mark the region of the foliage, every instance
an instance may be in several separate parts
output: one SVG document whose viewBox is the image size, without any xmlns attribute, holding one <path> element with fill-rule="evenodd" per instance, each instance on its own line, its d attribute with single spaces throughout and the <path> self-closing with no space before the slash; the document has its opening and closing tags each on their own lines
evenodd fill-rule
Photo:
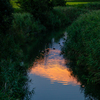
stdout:
<svg viewBox="0 0 100 100">
<path fill-rule="evenodd" d="M 87 0 L 66 0 L 69 2 L 87 2 Z M 88 2 L 95 2 L 100 1 L 100 0 L 88 0 Z"/>
<path fill-rule="evenodd" d="M 94 2 L 90 3 L 77 5 L 78 8 L 90 10 L 90 11 L 93 10 L 99 10 L 100 8 L 100 2 Z"/>
<path fill-rule="evenodd" d="M 90 82 L 89 70 L 85 68 L 83 67 L 85 66 L 76 66 L 76 65 L 75 61 L 74 61 L 70 63 L 69 70 L 71 70 L 71 75 L 76 78 L 79 83 L 81 84 L 80 87 L 81 92 L 84 93 L 86 99 L 89 100 L 100 100 L 100 83 L 97 83 L 93 82 L 95 83 Z"/>
<path fill-rule="evenodd" d="M 10 2 L 14 9 L 15 8 L 19 8 L 16 2 L 19 0 L 10 0 Z"/>
<path fill-rule="evenodd" d="M 52 0 L 55 7 L 56 6 L 65 6 L 66 4 L 66 0 Z"/>
<path fill-rule="evenodd" d="M 73 61 L 73 60 L 77 62 L 76 63 L 78 67 L 82 67 L 89 72 L 89 75 L 84 77 L 87 81 L 87 83 L 92 82 L 94 82 L 99 83 L 100 81 L 99 76 L 100 78 L 100 50 L 99 52 L 100 48 L 100 22 L 99 24 L 100 20 L 100 11 L 95 11 L 88 13 L 84 15 L 82 15 L 67 29 L 68 33 L 68 38 L 65 45 L 65 51 L 68 58 Z"/>
<path fill-rule="evenodd" d="M 14 99 L 23 100 L 24 98 L 28 98 L 25 100 L 29 100 L 28 99 L 30 95 L 33 91 L 28 91 L 27 82 L 29 81 L 27 77 L 27 71 L 29 65 L 30 67 L 31 61 L 33 62 L 34 60 L 31 55 L 31 54 L 35 54 L 33 56 L 35 57 L 39 52 L 37 47 L 41 44 L 41 40 L 45 39 L 41 37 L 42 33 L 46 31 L 45 27 L 41 25 L 39 21 L 35 21 L 32 15 L 28 13 L 22 13 L 24 14 L 18 13 L 15 14 L 13 14 L 14 18 L 12 22 L 12 26 L 8 32 L 9 32 L 9 34 L 5 36 L 2 34 L 0 34 L 0 70 L 0 99 L 3 100 L 16 100 Z M 40 47 L 42 47 L 41 45 Z M 39 38 L 40 37 L 42 38 Z"/>
<path fill-rule="evenodd" d="M 14 17 L 13 22 L 12 19 L 12 8 L 10 8 L 6 10 L 10 13 L 6 13 L 2 11 L 0 12 L 1 20 L 0 19 L 2 25 L 0 28 L 3 31 L 0 31 L 0 99 L 3 100 L 14 100 L 16 99 L 21 100 L 25 97 L 24 96 L 28 97 L 30 93 L 28 90 L 26 81 L 27 82 L 28 81 L 27 74 L 26 70 L 27 70 L 29 64 L 30 66 L 31 62 L 33 62 L 35 58 L 39 53 L 38 47 L 41 51 L 43 47 L 44 41 L 48 39 L 49 38 L 45 39 L 48 34 L 47 33 L 47 29 L 51 30 L 56 28 L 57 29 L 61 27 L 64 27 L 64 25 L 70 25 L 80 14 L 88 12 L 87 10 L 81 10 L 77 8 L 65 8 L 61 7 L 55 8 L 53 11 L 53 2 L 49 2 L 45 0 L 44 1 L 34 0 L 19 0 L 21 7 L 24 11 L 29 12 L 32 14 L 26 13 L 22 13 L 21 9 L 21 13 L 14 13 L 13 16 Z M 100 14 L 98 10 L 98 12 L 95 12 L 81 16 L 80 19 L 73 23 L 71 28 L 69 28 L 69 38 L 67 42 L 66 43 L 68 49 L 65 48 L 65 49 L 69 55 L 72 55 L 70 59 L 74 59 L 77 61 L 77 65 L 80 66 L 80 64 L 83 68 L 84 70 L 84 66 L 83 62 L 86 63 L 86 73 L 89 72 L 89 77 L 84 76 L 84 79 L 89 81 L 98 82 L 99 82 L 99 76 L 100 76 L 98 64 L 99 56 L 100 52 L 98 50 L 100 49 L 99 47 L 100 41 L 98 40 L 99 38 L 99 34 L 96 34 L 100 32 L 99 22 L 98 25 L 99 19 Z M 0 0 L 2 1 L 0 4 L 4 5 L 4 6 L 0 6 L 0 11 L 2 7 L 4 7 L 4 9 L 9 6 L 5 6 L 5 5 L 10 3 L 8 1 L 4 4 L 4 0 Z M 4 33 L 8 34 L 6 35 L 3 34 L 6 27 L 6 31 L 8 29 L 11 23 L 11 21 L 12 21 L 12 25 L 9 31 Z M 32 58 L 31 54 L 33 54 L 34 58 Z M 82 20 L 84 19 L 88 19 L 86 21 Z M 74 31 L 71 34 L 70 31 Z M 94 17 L 93 15 L 98 15 Z M 90 37 L 91 41 L 88 39 Z M 91 76 L 95 76 L 93 77 L 91 79 Z M 77 70 L 78 72 L 78 68 L 76 68 Z M 33 3 L 30 2 L 32 1 Z M 89 18 L 90 15 L 90 20 Z M 83 30 L 81 31 L 78 30 Z M 86 58 L 85 60 L 83 59 Z"/>
<path fill-rule="evenodd" d="M 82 14 L 89 12 L 87 11 L 89 10 L 81 9 L 80 9 L 76 7 L 55 7 L 54 9 L 57 11 L 62 13 L 62 15 L 65 15 L 66 19 L 65 24 L 66 22 L 66 26 L 68 26 L 73 23 L 73 20 L 74 22 L 77 18 L 78 17 Z M 63 16 L 63 18 L 64 18 L 64 17 Z M 62 18 L 61 17 L 61 19 L 62 19 Z M 64 21 L 63 22 L 64 24 Z"/>
<path fill-rule="evenodd" d="M 31 14 L 27 13 L 15 13 L 14 15 L 14 19 L 12 23 L 11 33 L 15 34 L 14 35 L 14 39 L 16 43 L 20 45 L 20 48 L 24 49 L 23 50 L 24 55 L 28 54 L 30 54 L 31 57 L 31 49 L 32 51 L 33 49 L 32 53 L 35 55 L 36 54 L 38 53 L 35 53 L 39 51 L 36 49 L 39 45 L 41 42 L 42 39 L 43 41 L 44 36 L 48 35 L 46 34 L 45 34 L 47 30 L 46 29 L 43 25 L 41 25 L 40 21 L 35 21 L 35 20 Z M 29 58 L 29 56 L 30 55 L 23 57 L 26 59 L 32 59 L 32 57 Z M 32 44 L 32 48 L 31 46 Z"/>
<path fill-rule="evenodd" d="M 63 22 L 65 21 L 65 17 L 62 13 L 62 16 L 61 13 L 59 13 L 53 10 L 53 6 L 55 5 L 54 1 L 48 0 L 40 0 L 42 1 L 36 0 L 31 1 L 33 0 L 26 0 L 22 1 L 24 0 L 19 0 L 18 2 L 20 5 L 21 9 L 23 9 L 23 10 L 32 14 L 36 20 L 40 21 L 42 25 L 44 25 L 47 29 L 51 30 L 52 29 L 61 27 Z"/>
<path fill-rule="evenodd" d="M 53 7 L 52 1 L 50 0 L 40 0 L 42 1 L 38 0 L 18 0 L 18 4 L 20 4 L 20 8 L 21 8 L 25 11 L 31 13 L 36 19 L 40 18 L 41 20 L 41 18 L 45 13 L 46 12 L 50 11 Z"/>
<path fill-rule="evenodd" d="M 12 19 L 13 18 L 12 15 L 13 10 L 9 2 L 9 0 L 0 0 L 0 32 L 6 33 L 4 32 L 9 29 L 10 25 L 11 25 Z"/>
<path fill-rule="evenodd" d="M 14 15 L 13 13 L 14 19 L 12 23 L 13 24 L 12 27 L 11 31 L 13 31 L 15 35 L 15 38 L 17 38 L 15 39 L 17 42 L 20 38 L 20 41 L 22 41 L 22 45 L 26 40 L 28 40 L 26 41 L 31 43 L 31 40 L 34 40 L 34 36 L 37 35 L 37 36 L 40 35 L 44 35 L 42 33 L 46 32 L 46 28 L 42 25 L 41 25 L 40 21 L 35 21 L 35 20 L 31 14 L 27 13 L 15 13 Z M 16 39 L 18 39 L 18 40 L 16 40 Z"/>
<path fill-rule="evenodd" d="M 26 84 L 25 83 L 27 79 L 27 77 L 25 77 L 26 71 L 25 65 L 21 65 L 21 63 L 23 60 L 23 53 L 22 49 L 20 49 L 19 45 L 18 45 L 15 43 L 13 35 L 10 35 L 10 34 L 6 36 L 2 36 L 2 42 L 0 44 L 1 44 L 0 47 L 1 48 L 0 51 L 0 99 L 2 100 L 6 99 L 4 100 L 15 100 L 14 98 L 18 99 L 22 99 L 26 93 L 28 93 Z"/>
<path fill-rule="evenodd" d="M 57 30 L 59 28 L 64 27 L 64 26 L 66 23 L 66 17 L 63 13 L 56 10 L 52 10 L 54 11 L 50 11 L 45 14 L 43 18 L 42 20 L 41 18 L 41 23 L 49 30 Z"/>
<path fill-rule="evenodd" d="M 69 4 L 70 6 L 72 5 L 76 6 L 74 5 L 86 4 L 90 2 L 66 2 L 67 7 Z"/>
</svg>

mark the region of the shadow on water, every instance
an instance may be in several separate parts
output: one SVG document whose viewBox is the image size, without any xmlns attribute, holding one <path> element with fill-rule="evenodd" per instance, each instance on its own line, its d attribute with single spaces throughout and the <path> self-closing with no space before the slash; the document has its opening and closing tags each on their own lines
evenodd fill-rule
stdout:
<svg viewBox="0 0 100 100">
<path fill-rule="evenodd" d="M 76 78 L 79 83 L 80 81 L 81 86 L 80 84 L 80 90 L 84 93 L 85 97 L 85 100 L 100 100 L 100 84 L 96 84 L 91 82 L 86 83 L 86 78 L 90 77 L 89 76 L 89 73 L 87 69 L 84 69 L 84 66 L 76 66 L 76 62 L 74 61 L 72 61 L 68 64 L 67 62 L 66 64 L 70 71 L 71 71 L 71 75 Z M 65 59 L 68 57 L 64 56 Z"/>
<path fill-rule="evenodd" d="M 24 57 L 22 63 L 21 61 L 21 66 L 27 66 L 25 70 L 26 73 L 26 69 L 31 67 L 32 66 L 34 61 L 36 60 L 34 59 L 44 58 L 44 55 L 42 55 L 46 52 L 44 52 L 45 48 L 47 48 L 49 43 L 51 43 L 52 36 L 53 38 L 55 35 L 56 39 L 57 39 L 62 36 L 63 36 L 62 31 L 63 31 L 64 33 L 64 30 L 62 30 L 58 32 L 55 32 L 49 33 L 43 36 L 37 36 L 39 37 L 36 36 L 34 40 L 36 40 L 31 42 L 31 40 L 29 40 L 29 45 L 25 44 L 22 46 L 23 50 Z M 34 94 L 34 88 L 32 88 L 30 92 L 29 90 L 24 99 L 25 100 L 26 100 L 31 97 L 32 94 Z M 32 80 L 28 78 L 28 81 L 26 82 L 30 82 Z M 27 83 L 24 84 L 26 84 L 25 87 L 26 88 L 28 88 Z M 27 73 L 25 75 L 27 78 Z"/>
<path fill-rule="evenodd" d="M 36 37 L 36 42 L 35 40 L 32 44 L 31 42 L 31 45 L 27 47 L 29 49 L 25 50 L 25 54 L 29 54 L 27 56 L 26 62 L 27 61 L 30 67 L 31 67 L 31 66 L 34 62 L 35 59 L 38 59 L 42 57 L 43 58 L 44 58 L 43 54 L 47 51 L 49 50 L 44 50 L 48 48 L 49 48 L 49 44 L 51 44 L 51 40 L 54 36 L 57 42 L 61 36 L 62 37 L 64 34 L 63 34 L 65 31 L 65 29 L 60 30 L 62 31 L 56 32 L 55 31 L 51 33 L 51 32 L 47 34 L 47 35 L 42 38 L 41 37 L 39 38 Z"/>
</svg>

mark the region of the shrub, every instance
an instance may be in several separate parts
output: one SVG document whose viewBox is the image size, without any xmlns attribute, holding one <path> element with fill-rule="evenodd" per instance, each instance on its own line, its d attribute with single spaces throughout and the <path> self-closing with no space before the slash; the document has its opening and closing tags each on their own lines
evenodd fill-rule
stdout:
<svg viewBox="0 0 100 100">
<path fill-rule="evenodd" d="M 40 0 L 42 1 L 36 0 L 31 1 L 33 0 L 18 0 L 18 2 L 20 5 L 21 9 L 22 9 L 27 12 L 31 13 L 31 15 L 33 15 L 35 19 L 35 20 L 39 20 L 41 23 L 43 25 L 48 29 L 50 30 L 56 28 L 60 27 L 66 24 L 63 23 L 67 22 L 64 20 L 66 19 L 64 14 L 62 13 L 61 15 L 61 12 L 55 11 L 53 9 L 54 4 L 55 5 L 54 1 L 48 0 Z"/>
<path fill-rule="evenodd" d="M 31 13 L 36 19 L 40 18 L 41 20 L 41 18 L 45 13 L 46 12 L 47 12 L 53 8 L 53 5 L 51 0 L 18 0 L 18 4 L 20 4 L 20 8 L 21 8 L 25 11 Z"/>
<path fill-rule="evenodd" d="M 26 52 L 25 54 L 25 50 L 30 49 L 28 48 L 27 47 L 27 42 L 29 43 L 33 42 L 37 42 L 37 39 L 34 34 L 35 34 L 36 31 L 38 35 L 40 33 L 42 32 L 42 28 L 41 25 L 37 24 L 39 23 L 38 21 L 36 22 L 31 14 L 26 13 L 20 14 L 22 13 L 16 13 L 18 14 L 13 14 L 14 16 L 13 23 L 12 21 L 12 26 L 8 32 L 12 32 L 4 36 L 1 33 L 0 36 L 0 99 L 3 100 L 14 100 L 16 99 L 23 100 L 24 96 L 29 96 L 28 92 L 29 93 L 27 86 L 28 77 L 27 79 L 27 70 L 29 63 L 25 60 L 27 59 L 29 55 Z M 34 49 L 36 47 L 32 45 Z"/>
<path fill-rule="evenodd" d="M 66 4 L 66 0 L 52 0 L 55 7 L 56 6 L 65 6 Z"/>
<path fill-rule="evenodd" d="M 50 11 L 45 14 L 43 18 L 42 20 L 41 18 L 41 23 L 49 30 L 54 30 L 55 28 L 55 30 L 59 28 L 64 27 L 64 26 L 66 23 L 66 17 L 63 13 L 56 10 L 52 10 L 54 11 Z"/>
<path fill-rule="evenodd" d="M 68 38 L 65 45 L 65 50 L 67 57 L 71 60 L 75 60 L 78 67 L 79 66 L 84 66 L 84 70 L 88 70 L 89 72 L 89 76 L 85 77 L 88 81 L 87 82 L 91 81 L 92 82 L 100 82 L 99 78 L 100 72 L 99 73 L 100 67 L 100 50 L 99 52 L 100 48 L 100 22 L 99 24 L 100 20 L 100 11 L 95 11 L 88 13 L 84 15 L 81 15 L 72 25 L 68 27 L 67 32 L 68 30 Z"/>
<path fill-rule="evenodd" d="M 100 8 L 100 2 L 94 2 L 86 4 L 77 5 L 77 7 L 89 10 L 99 10 Z"/>
<path fill-rule="evenodd" d="M 78 17 L 82 14 L 84 14 L 88 12 L 88 10 L 81 9 L 74 7 L 55 7 L 54 9 L 59 12 L 60 12 L 66 16 L 66 25 L 68 26 L 73 23 L 73 20 L 74 22 L 77 18 Z"/>
<path fill-rule="evenodd" d="M 15 37 L 15 41 L 17 41 L 17 44 L 19 40 L 19 44 L 21 40 L 21 44 L 28 43 L 32 43 L 30 42 L 34 41 L 35 36 L 42 35 L 43 35 L 43 34 L 46 30 L 46 28 L 42 25 L 41 25 L 40 21 L 35 21 L 35 20 L 31 14 L 27 13 L 15 13 L 14 15 L 13 13 L 14 19 L 12 23 L 12 27 L 11 30 L 12 32 L 10 33 L 15 34 L 14 37 Z"/>
</svg>

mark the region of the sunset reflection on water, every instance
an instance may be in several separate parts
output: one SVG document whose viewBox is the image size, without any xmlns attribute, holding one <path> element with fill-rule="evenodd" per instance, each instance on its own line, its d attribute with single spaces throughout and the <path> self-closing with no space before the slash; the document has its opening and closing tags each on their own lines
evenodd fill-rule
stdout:
<svg viewBox="0 0 100 100">
<path fill-rule="evenodd" d="M 41 77 L 49 79 L 51 82 L 52 85 L 54 82 L 62 83 L 64 85 L 71 85 L 69 84 L 74 85 L 79 85 L 79 84 L 75 78 L 71 76 L 71 71 L 68 71 L 70 70 L 66 67 L 65 62 L 65 60 L 60 54 L 61 51 L 56 49 L 55 50 L 53 48 L 49 49 L 49 52 L 45 52 L 44 57 L 45 58 L 40 58 L 35 61 L 31 70 L 30 69 L 30 74 L 34 74 Z"/>
</svg>

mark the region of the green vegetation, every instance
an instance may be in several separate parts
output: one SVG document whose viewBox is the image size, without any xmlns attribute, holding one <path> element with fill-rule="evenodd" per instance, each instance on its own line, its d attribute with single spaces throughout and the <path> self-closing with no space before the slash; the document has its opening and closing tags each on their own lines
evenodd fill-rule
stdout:
<svg viewBox="0 0 100 100">
<path fill-rule="evenodd" d="M 62 15 L 64 15 L 66 19 L 66 23 L 65 21 L 62 22 L 65 22 L 66 26 L 68 26 L 72 24 L 74 20 L 75 21 L 77 18 L 78 17 L 82 14 L 84 14 L 88 12 L 88 10 L 84 9 L 80 9 L 77 7 L 71 7 L 67 6 L 69 7 L 55 7 L 54 9 L 57 11 L 62 13 Z"/>
<path fill-rule="evenodd" d="M 10 0 L 10 2 L 14 9 L 15 8 L 19 8 L 18 4 L 17 3 L 18 0 Z"/>
<path fill-rule="evenodd" d="M 65 6 L 66 4 L 66 0 L 52 0 L 52 1 L 55 7 L 56 6 Z"/>
<path fill-rule="evenodd" d="M 98 84 L 94 82 L 95 83 L 91 82 L 86 83 L 88 82 L 87 81 L 86 77 L 89 77 L 89 73 L 88 69 L 85 68 L 85 70 L 84 70 L 84 66 L 79 66 L 79 67 L 75 65 L 75 62 L 71 63 L 69 67 L 72 73 L 70 74 L 74 76 L 72 77 L 74 77 L 78 80 L 77 81 L 81 83 L 80 89 L 82 93 L 84 93 L 86 99 L 89 100 L 93 99 L 94 100 L 100 100 L 100 85 L 98 82 Z"/>
<path fill-rule="evenodd" d="M 11 6 L 6 6 L 6 7 L 3 4 L 10 4 L 6 1 L 4 2 L 7 2 L 2 4 L 2 6 L 6 8 L 4 9 L 1 9 L 2 7 L 0 6 L 0 11 L 2 10 L 2 12 L 5 11 L 9 10 L 8 11 L 7 13 L 3 13 L 6 18 L 4 17 L 3 17 L 2 21 L 5 20 L 3 21 L 5 22 L 1 23 L 2 27 L 0 27 L 0 100 L 9 100 L 22 99 L 26 96 L 27 99 L 28 97 L 28 92 L 27 85 L 26 81 L 28 81 L 27 76 L 26 77 L 27 73 L 26 69 L 28 68 L 28 67 L 24 61 L 25 61 L 26 57 L 24 57 L 24 49 L 22 48 L 22 44 L 24 44 L 23 40 L 22 39 L 25 39 L 24 36 L 22 37 L 23 34 L 17 33 L 15 29 L 14 31 L 15 21 L 15 15 L 13 19 L 14 20 L 8 20 L 11 19 L 12 19 L 12 12 L 9 11 Z M 17 30 L 18 29 L 17 26 L 19 25 L 16 25 Z M 1 0 L 1 2 L 3 2 L 5 1 Z M 7 17 L 8 19 L 6 20 Z M 6 26 L 7 24 L 7 28 Z M 9 24 L 9 28 L 8 26 Z M 20 36 L 18 35 L 20 34 Z M 17 41 L 16 39 L 17 37 Z M 21 19 L 20 20 L 21 22 Z M 12 26 L 14 27 L 11 27 Z"/>
<path fill-rule="evenodd" d="M 77 5 L 78 8 L 85 9 L 90 10 L 88 11 L 95 10 L 99 10 L 100 8 L 100 2 L 91 2 L 93 3 L 83 4 Z"/>
<path fill-rule="evenodd" d="M 81 76 L 88 82 L 86 83 L 92 82 L 99 83 L 100 81 L 99 77 L 100 73 L 99 69 L 100 67 L 100 55 L 99 57 L 100 53 L 100 39 L 99 41 L 100 37 L 100 33 L 99 35 L 100 27 L 100 22 L 99 24 L 100 18 L 100 10 L 96 11 L 93 11 L 84 15 L 81 15 L 77 20 L 73 22 L 71 26 L 69 26 L 67 30 L 68 32 L 68 38 L 65 45 L 65 51 L 68 58 L 73 61 L 76 61 L 76 66 L 81 67 L 83 67 L 83 71 L 84 70 L 88 71 L 88 76 Z"/>
<path fill-rule="evenodd" d="M 28 91 L 27 82 L 29 81 L 27 75 L 27 70 L 31 65 L 33 62 L 36 56 L 39 55 L 39 50 L 43 51 L 42 50 L 44 47 L 45 42 L 44 37 L 45 39 L 47 35 L 48 37 L 47 30 L 48 30 L 61 27 L 61 26 L 65 26 L 63 25 L 66 24 L 61 22 L 65 20 L 65 17 L 63 18 L 61 13 L 56 11 L 50 10 L 47 12 L 43 11 L 44 17 L 45 17 L 45 23 L 43 23 L 43 21 L 44 19 L 40 18 L 39 19 L 33 16 L 31 12 L 25 11 L 20 8 L 14 8 L 14 13 L 12 13 L 13 10 L 9 2 L 7 1 L 3 2 L 3 0 L 1 0 L 0 13 L 1 11 L 0 16 L 2 17 L 0 25 L 0 67 L 0 100 L 14 100 L 19 99 L 17 100 L 22 100 L 25 98 L 28 100 L 30 97 L 31 93 L 35 92 L 33 91 Z M 38 14 L 42 14 L 41 12 Z M 31 56 L 33 53 L 33 57 Z M 45 6 L 44 4 L 43 8 Z"/>
<path fill-rule="evenodd" d="M 56 4 L 56 6 L 60 6 L 64 5 L 65 2 L 63 1 L 59 4 L 58 2 L 43 0 L 42 1 L 36 0 L 27 0 L 19 0 L 20 6 L 19 8 L 16 4 L 17 0 L 11 0 L 9 4 L 9 0 L 1 0 L 0 7 L 0 18 L 1 16 L 0 23 L 0 100 L 22 100 L 25 98 L 28 100 L 30 95 L 33 91 L 28 91 L 27 82 L 28 81 L 29 81 L 27 77 L 27 70 L 34 60 L 37 55 L 39 55 L 39 50 L 41 51 L 44 47 L 45 41 L 49 40 L 48 39 L 47 36 L 49 37 L 51 36 L 50 31 L 53 30 L 58 30 L 59 28 L 71 25 L 68 29 L 68 40 L 66 41 L 65 48 L 65 52 L 67 56 L 70 60 L 72 60 L 76 61 L 76 65 L 79 67 L 76 67 L 77 73 L 80 67 L 82 67 L 85 72 L 89 76 L 83 75 L 85 76 L 79 75 L 84 78 L 83 79 L 87 81 L 87 83 L 94 82 L 98 83 L 100 82 L 99 77 L 100 73 L 99 72 L 99 62 L 100 56 L 99 58 L 100 51 L 99 53 L 100 46 L 99 48 L 100 43 L 99 39 L 100 37 L 99 33 L 100 29 L 99 24 L 100 18 L 100 10 L 99 12 L 100 7 L 100 3 L 86 4 L 62 7 L 54 7 Z M 10 3 L 13 5 L 14 9 L 11 7 Z M 99 10 L 97 11 L 91 11 L 93 10 Z M 33 59 L 31 56 L 33 53 Z M 45 38 L 46 40 L 43 39 Z"/>
<path fill-rule="evenodd" d="M 41 18 L 44 14 L 54 8 L 53 7 L 53 6 L 51 1 L 49 0 L 40 0 L 42 1 L 38 0 L 18 0 L 18 4 L 21 6 L 19 7 L 23 9 L 21 10 L 25 10 L 23 11 L 31 13 L 34 17 L 38 19 L 39 18 Z"/>
<path fill-rule="evenodd" d="M 3 37 L 0 37 L 0 57 L 0 91 L 0 99 L 3 100 L 13 100 L 17 99 L 21 100 L 24 98 L 28 98 L 25 100 L 28 100 L 29 96 L 33 91 L 28 91 L 27 82 L 29 81 L 27 77 L 27 70 L 28 68 L 34 60 L 37 55 L 38 55 L 39 51 L 38 49 L 40 45 L 40 50 L 43 46 L 44 41 L 42 41 L 44 37 L 42 34 L 47 31 L 46 30 L 45 27 L 40 24 L 39 22 L 34 20 L 31 14 L 27 13 L 22 13 L 24 14 L 18 13 L 14 14 L 13 13 L 14 18 L 12 22 L 12 26 L 9 30 L 8 33 L 10 34 L 6 35 L 0 35 Z M 31 54 L 34 54 L 32 58 L 31 55 Z"/>
<path fill-rule="evenodd" d="M 84 89 L 82 86 L 81 89 L 83 91 L 84 91 L 85 96 L 87 99 L 88 100 L 92 100 L 90 99 L 96 100 L 100 100 L 100 85 L 98 84 L 89 84 L 85 85 Z"/>
<path fill-rule="evenodd" d="M 90 2 L 66 2 L 66 5 L 75 5 L 82 4 L 86 4 Z"/>
<path fill-rule="evenodd" d="M 32 0 L 25 0 L 27 1 L 23 0 L 19 0 L 18 3 L 19 5 L 20 3 L 20 7 L 24 12 L 28 12 L 32 14 L 35 19 L 40 21 L 42 25 L 43 25 L 45 26 L 47 30 L 52 30 L 50 29 L 58 28 L 65 25 L 66 24 L 61 22 L 66 22 L 66 20 L 64 14 L 63 14 L 59 12 L 54 10 L 53 8 L 56 4 L 58 6 L 60 2 L 60 0 L 53 2 L 55 1 L 47 0 L 41 0 L 43 1 L 36 0 L 30 1 Z M 62 6 L 63 4 L 64 6 L 64 3 L 61 3 Z"/>
<path fill-rule="evenodd" d="M 13 10 L 9 2 L 6 1 L 8 0 L 0 0 L 0 32 L 4 32 L 5 34 L 5 27 L 6 29 L 6 30 L 10 27 L 12 19 L 13 19 L 12 14 Z"/>
<path fill-rule="evenodd" d="M 87 0 L 67 0 L 67 2 L 87 2 Z M 88 2 L 99 2 L 99 0 L 88 0 Z"/>
<path fill-rule="evenodd" d="M 72 69 L 72 75 L 77 78 L 77 82 L 78 80 L 81 84 L 81 89 L 84 93 L 87 100 L 93 99 L 98 100 L 100 99 L 100 90 L 99 92 L 100 84 L 100 22 L 99 24 L 100 20 L 100 2 L 96 3 L 81 4 L 72 6 L 70 6 L 74 8 L 74 7 L 78 9 L 86 11 L 88 13 L 79 14 L 79 16 L 77 16 L 75 20 L 73 20 L 67 28 L 68 36 L 66 41 L 65 44 L 64 48 L 61 49 L 65 52 L 64 56 L 66 59 L 70 59 L 70 65 L 69 67 L 71 71 Z M 79 10 L 75 12 L 75 13 L 79 11 Z"/>
</svg>

